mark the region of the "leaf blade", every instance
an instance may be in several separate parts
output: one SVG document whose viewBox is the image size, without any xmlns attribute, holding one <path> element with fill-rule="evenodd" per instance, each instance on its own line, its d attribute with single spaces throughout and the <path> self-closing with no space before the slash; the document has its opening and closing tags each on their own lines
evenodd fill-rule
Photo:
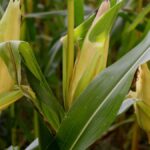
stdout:
<svg viewBox="0 0 150 150">
<path fill-rule="evenodd" d="M 75 9 L 75 26 L 77 26 L 81 24 L 83 22 L 84 18 L 84 0 L 76 0 L 74 1 Z"/>
<path fill-rule="evenodd" d="M 8 92 L 1 94 L 0 95 L 0 110 L 3 110 L 4 109 L 18 100 L 22 97 L 23 97 L 23 92 L 22 94 L 21 90 L 16 90 L 14 91 Z"/>
<path fill-rule="evenodd" d="M 64 115 L 64 110 L 62 106 L 60 105 L 58 101 L 54 95 L 45 78 L 40 68 L 32 50 L 32 49 L 27 42 L 20 42 L 19 49 L 19 51 L 24 59 L 24 63 L 26 67 L 28 79 L 30 83 L 32 88 L 34 89 L 37 96 L 37 98 L 41 106 L 40 106 L 43 112 L 49 119 L 50 123 L 56 131 L 58 131 L 57 130 Z M 49 114 L 46 113 L 48 112 Z"/>
<path fill-rule="evenodd" d="M 142 42 L 130 52 L 126 55 L 120 60 L 102 72 L 87 88 L 77 99 L 76 102 L 66 116 L 57 134 L 55 144 L 57 144 L 59 148 L 64 150 L 71 149 L 85 149 L 97 139 L 109 126 L 115 118 L 122 102 L 130 87 L 136 68 L 142 63 L 150 59 L 150 32 L 147 37 Z M 133 58 L 129 60 L 130 56 Z M 111 80 L 111 85 L 109 84 Z M 120 73 L 118 76 L 118 72 Z M 101 90 L 101 94 L 99 94 L 100 92 Z M 110 114 L 111 111 L 111 116 Z"/>
</svg>

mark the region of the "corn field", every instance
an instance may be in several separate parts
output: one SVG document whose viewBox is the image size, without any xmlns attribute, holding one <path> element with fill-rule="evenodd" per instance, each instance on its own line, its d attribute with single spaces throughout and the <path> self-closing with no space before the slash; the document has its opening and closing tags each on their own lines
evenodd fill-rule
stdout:
<svg viewBox="0 0 150 150">
<path fill-rule="evenodd" d="M 0 0 L 0 150 L 150 150 L 150 0 L 42 0 Z"/>
</svg>

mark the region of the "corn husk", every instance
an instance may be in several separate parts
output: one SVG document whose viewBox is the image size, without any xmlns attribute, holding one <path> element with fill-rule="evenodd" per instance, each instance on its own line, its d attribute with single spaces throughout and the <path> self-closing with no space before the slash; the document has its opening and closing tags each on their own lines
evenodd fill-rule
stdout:
<svg viewBox="0 0 150 150">
<path fill-rule="evenodd" d="M 150 143 L 150 71 L 147 65 L 148 64 L 144 64 L 140 66 L 139 69 L 136 85 L 136 91 L 134 97 L 136 97 L 137 100 L 138 98 L 137 104 L 136 102 L 134 106 L 135 108 L 135 112 L 139 126 L 144 130 L 145 130 L 148 136 L 149 140 Z"/>
<path fill-rule="evenodd" d="M 68 96 L 67 98 L 69 107 L 70 107 L 72 103 L 81 93 L 87 86 L 95 77 L 96 75 L 106 67 L 108 50 L 109 40 L 109 34 L 106 35 L 102 33 L 97 41 L 98 42 L 91 42 L 89 39 L 89 35 L 94 26 L 101 17 L 102 16 L 109 10 L 110 6 L 109 1 L 104 1 L 101 5 L 96 16 L 94 21 L 87 34 L 83 43 L 83 45 L 81 50 L 77 57 L 74 68 L 72 76 L 70 83 L 69 91 Z"/>
<path fill-rule="evenodd" d="M 14 0 L 10 0 L 10 1 L 6 10 L 1 20 L 0 21 L 0 42 L 5 42 L 11 40 L 18 40 L 20 36 L 20 19 L 21 15 L 20 6 L 20 1 L 18 0 L 12 1 Z M 6 65 L 1 55 L 0 58 L 0 94 L 8 91 L 11 90 L 15 83 L 15 82 L 12 78 L 7 66 Z"/>
<path fill-rule="evenodd" d="M 10 90 L 13 86 L 14 84 L 14 80 L 13 82 L 11 75 L 10 77 L 10 73 L 9 73 L 6 65 L 2 59 L 0 57 L 0 94 Z"/>
<path fill-rule="evenodd" d="M 20 5 L 20 1 L 18 0 L 10 0 L 10 1 L 4 14 L 1 20 L 0 21 L 0 42 L 4 42 L 10 40 L 19 40 L 20 36 L 20 24 L 21 16 Z"/>
<path fill-rule="evenodd" d="M 150 71 L 147 65 L 148 64 L 144 64 L 140 66 L 139 70 L 138 79 L 136 85 L 136 91 L 138 99 L 142 99 L 140 100 L 144 101 L 145 104 L 150 106 Z"/>
</svg>

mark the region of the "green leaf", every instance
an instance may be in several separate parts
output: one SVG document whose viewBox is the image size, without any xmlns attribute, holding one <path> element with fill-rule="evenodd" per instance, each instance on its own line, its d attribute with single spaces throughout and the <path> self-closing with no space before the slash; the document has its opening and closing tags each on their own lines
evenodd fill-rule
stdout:
<svg viewBox="0 0 150 150">
<path fill-rule="evenodd" d="M 23 86 L 18 84 L 22 90 L 25 96 L 32 98 L 32 102 L 33 102 L 35 106 L 41 114 L 45 121 L 50 125 L 52 129 L 57 130 L 64 115 L 64 111 L 62 107 L 59 103 L 58 101 L 53 94 L 53 93 L 46 80 L 37 62 L 33 52 L 31 48 L 28 43 L 21 41 L 8 41 L 10 42 L 5 42 L 0 44 L 0 54 L 1 56 L 4 60 L 10 71 L 10 73 L 12 69 L 15 73 L 13 74 L 17 74 L 17 70 L 19 70 L 19 76 L 21 76 L 20 71 L 21 70 L 20 63 L 21 60 L 20 55 L 22 56 L 22 61 L 23 61 L 30 76 L 31 77 L 29 81 L 31 85 L 37 97 L 35 97 L 34 93 L 29 88 L 28 90 L 27 86 Z M 8 57 L 12 56 L 9 53 L 10 49 L 13 56 L 14 60 L 17 60 L 12 63 L 10 63 L 10 58 Z M 14 62 L 16 63 L 14 68 Z M 19 68 L 19 69 L 16 68 L 20 67 Z"/>
<path fill-rule="evenodd" d="M 57 133 L 55 142 L 49 146 L 51 147 L 56 146 L 61 150 L 71 150 L 76 149 L 81 150 L 85 149 L 89 146 L 101 136 L 109 127 L 114 120 L 116 116 L 122 102 L 125 96 L 128 92 L 132 82 L 134 74 L 136 70 L 139 65 L 144 63 L 150 59 L 150 32 L 145 39 L 137 46 L 131 51 L 118 61 L 114 64 L 106 69 L 96 77 L 96 78 L 83 92 L 76 100 L 76 102 L 67 114 L 62 123 Z"/>
<path fill-rule="evenodd" d="M 1 94 L 0 95 L 0 111 L 6 108 L 10 105 L 17 101 L 18 100 L 22 97 L 23 97 L 23 94 L 21 90 L 15 90 L 13 91 L 8 92 Z"/>
<path fill-rule="evenodd" d="M 92 23 L 94 19 L 95 15 L 94 14 L 92 15 L 81 24 L 77 27 L 74 29 L 74 38 L 75 42 L 78 42 L 83 41 Z M 64 39 L 68 37 L 66 36 L 65 36 Z"/>
<path fill-rule="evenodd" d="M 64 114 L 63 108 L 61 106 L 58 102 L 56 98 L 50 93 L 49 88 L 47 88 L 43 85 L 42 85 L 40 81 L 36 79 L 30 71 L 26 68 L 27 73 L 27 77 L 30 84 L 34 92 L 36 93 L 37 99 L 35 102 L 40 108 L 39 108 L 40 110 L 38 111 L 42 111 L 45 122 L 46 120 L 46 124 L 49 123 L 50 123 L 52 130 L 55 129 L 56 132 L 58 129 L 63 118 Z"/>
<path fill-rule="evenodd" d="M 75 26 L 77 26 L 81 24 L 84 20 L 84 0 L 76 0 L 74 1 L 75 11 Z"/>
<path fill-rule="evenodd" d="M 94 13 L 93 15 L 89 16 L 84 22 L 74 29 L 74 39 L 75 43 L 78 42 L 82 41 L 82 43 L 84 39 L 87 33 L 87 32 L 89 29 L 94 19 L 95 15 Z M 67 42 L 65 40 L 67 39 L 67 35 L 65 35 L 62 39 L 63 42 L 66 46 Z"/>
<path fill-rule="evenodd" d="M 112 6 L 116 4 L 117 0 L 111 0 L 111 4 Z"/>
<path fill-rule="evenodd" d="M 33 52 L 31 48 L 28 43 L 24 42 L 20 42 L 19 49 L 19 51 L 24 60 L 24 63 L 28 71 L 27 76 L 28 74 L 28 79 L 31 85 L 31 86 L 36 94 L 41 107 L 42 111 L 45 115 L 49 122 L 55 130 L 57 130 L 64 115 L 64 111 L 62 107 L 59 103 L 58 101 L 53 94 L 53 93 L 46 80 L 37 62 Z"/>
<path fill-rule="evenodd" d="M 136 28 L 139 23 L 141 23 L 142 20 L 146 18 L 145 17 L 150 11 L 150 4 L 148 5 L 143 9 L 141 13 L 139 13 L 139 14 L 133 22 L 127 29 L 127 32 L 130 32 Z"/>
<path fill-rule="evenodd" d="M 54 139 L 54 135 L 53 137 L 52 133 L 49 132 L 45 124 L 44 125 L 44 121 L 43 123 L 40 117 L 38 117 L 38 132 L 39 146 L 40 150 L 45 150 L 50 142 L 51 141 L 55 140 Z"/>
<path fill-rule="evenodd" d="M 18 48 L 18 44 L 17 42 L 15 43 L 3 42 L 1 43 L 0 44 L 0 56 L 4 61 L 7 66 L 10 73 L 13 79 L 16 83 L 16 84 L 20 85 L 21 81 L 21 58 L 19 54 Z"/>
</svg>

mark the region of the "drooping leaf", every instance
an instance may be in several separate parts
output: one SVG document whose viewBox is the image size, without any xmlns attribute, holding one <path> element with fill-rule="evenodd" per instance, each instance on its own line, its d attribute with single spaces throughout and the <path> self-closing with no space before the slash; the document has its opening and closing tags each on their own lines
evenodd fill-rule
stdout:
<svg viewBox="0 0 150 150">
<path fill-rule="evenodd" d="M 144 63 L 150 59 L 150 32 L 145 39 L 137 46 L 131 51 L 118 61 L 114 64 L 106 69 L 101 73 L 97 77 L 83 92 L 77 99 L 75 103 L 67 114 L 62 123 L 57 133 L 55 142 L 49 146 L 51 147 L 54 145 L 60 149 L 65 150 L 71 149 L 70 150 L 76 149 L 81 150 L 85 149 L 101 136 L 108 128 L 115 118 L 122 102 L 125 96 L 128 92 L 135 72 L 138 66 Z"/>
<path fill-rule="evenodd" d="M 32 87 L 37 96 L 37 100 L 38 98 L 41 105 L 42 110 L 48 119 L 48 120 L 54 129 L 57 130 L 64 115 L 64 111 L 62 107 L 59 103 L 55 96 L 54 97 L 53 93 L 46 80 L 40 69 L 33 52 L 31 48 L 28 43 L 24 42 L 21 42 L 19 46 L 19 51 L 21 54 L 24 60 L 24 62 L 28 70 L 29 71 L 27 75 L 31 76 L 28 78 L 31 83 L 31 87 Z"/>
<path fill-rule="evenodd" d="M 20 90 L 15 90 L 13 91 L 8 92 L 1 94 L 0 95 L 0 111 L 6 108 L 10 105 L 17 101 L 18 100 L 22 97 L 23 97 L 23 92 Z"/>
<path fill-rule="evenodd" d="M 17 53 L 13 55 L 15 56 L 13 57 L 20 58 L 20 54 L 21 56 L 23 61 L 27 69 L 28 73 L 32 78 L 31 86 L 33 89 L 35 93 L 33 93 L 31 89 L 27 87 L 23 86 L 19 84 L 21 89 L 23 90 L 24 95 L 30 98 L 33 98 L 32 101 L 37 108 L 39 112 L 46 118 L 44 118 L 54 130 L 57 130 L 59 126 L 64 114 L 64 110 L 55 97 L 44 76 L 41 71 L 39 66 L 33 53 L 31 48 L 28 43 L 20 41 L 8 41 L 10 42 L 5 42 L 0 44 L 0 52 L 2 55 L 5 62 L 8 63 L 8 68 L 9 66 L 10 70 L 14 67 L 14 64 L 7 61 L 9 57 L 5 57 L 10 55 L 5 55 L 8 54 L 10 49 L 13 53 Z M 20 59 L 18 59 L 18 60 L 15 66 L 16 66 L 16 69 L 18 64 L 19 70 L 19 77 L 20 75 Z M 17 75 L 17 72 L 14 72 L 15 75 Z"/>
</svg>

